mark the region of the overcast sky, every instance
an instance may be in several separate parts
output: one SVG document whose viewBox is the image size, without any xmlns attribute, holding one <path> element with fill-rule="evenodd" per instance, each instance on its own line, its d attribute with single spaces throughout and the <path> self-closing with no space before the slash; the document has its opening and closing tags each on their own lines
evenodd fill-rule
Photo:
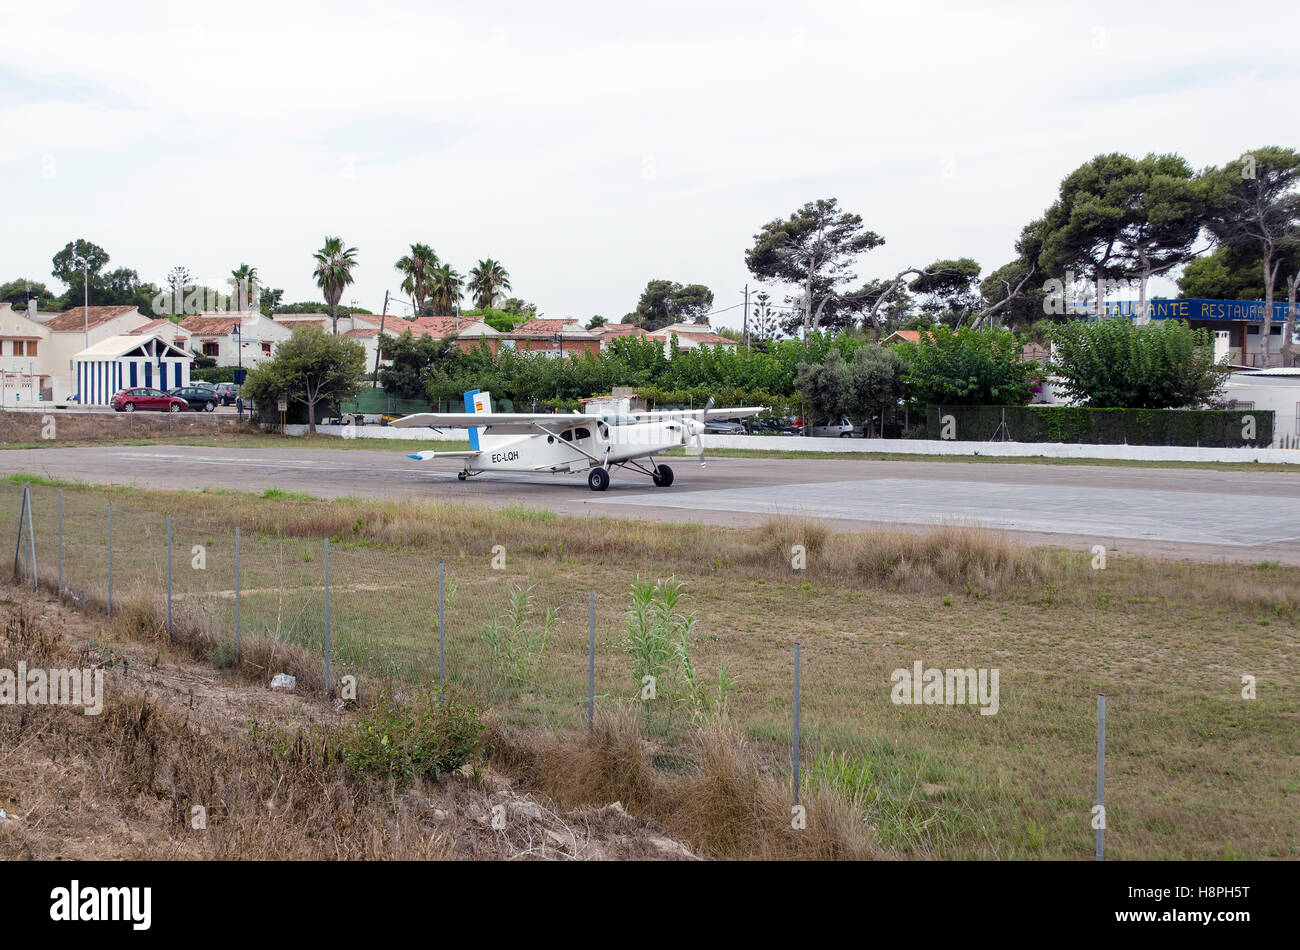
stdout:
<svg viewBox="0 0 1300 950">
<path fill-rule="evenodd" d="M 742 256 L 761 224 L 815 198 L 835 196 L 888 242 L 862 258 L 859 277 L 882 276 L 941 257 L 972 256 L 988 271 L 1008 261 L 1020 227 L 1050 204 L 1063 175 L 1099 152 L 1177 151 L 1199 169 L 1264 144 L 1298 145 L 1300 4 L 1281 3 L 676 3 L 577 2 L 440 4 L 393 2 L 84 3 L 0 0 L 5 56 L 0 66 L 0 282 L 22 275 L 50 283 L 51 256 L 70 240 L 84 236 L 155 284 L 177 263 L 213 283 L 246 261 L 290 301 L 318 299 L 310 255 L 330 233 L 359 248 L 356 282 L 343 297 L 375 311 L 400 281 L 392 265 L 412 241 L 426 242 L 464 274 L 482 256 L 502 260 L 519 295 L 551 316 L 622 318 L 650 278 L 706 283 L 720 308 L 736 303 L 748 279 Z M 714 320 L 738 326 L 739 309 Z"/>
</svg>

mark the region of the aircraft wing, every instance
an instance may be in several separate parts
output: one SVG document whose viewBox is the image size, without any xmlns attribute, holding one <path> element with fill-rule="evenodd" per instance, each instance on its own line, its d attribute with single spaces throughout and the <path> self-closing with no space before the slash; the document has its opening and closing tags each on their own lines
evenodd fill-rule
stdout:
<svg viewBox="0 0 1300 950">
<path fill-rule="evenodd" d="M 495 433 L 530 433 L 563 428 L 584 422 L 593 423 L 600 420 L 601 416 L 595 415 L 552 413 L 511 413 L 481 412 L 477 413 L 419 413 L 403 417 L 389 424 L 395 427 L 473 428 L 491 429 Z"/>
<path fill-rule="evenodd" d="M 636 418 L 653 419 L 662 417 L 671 418 L 698 418 L 702 415 L 703 419 L 729 419 L 753 416 L 765 411 L 767 407 L 752 407 L 720 408 L 690 410 L 663 410 L 632 413 Z"/>
</svg>

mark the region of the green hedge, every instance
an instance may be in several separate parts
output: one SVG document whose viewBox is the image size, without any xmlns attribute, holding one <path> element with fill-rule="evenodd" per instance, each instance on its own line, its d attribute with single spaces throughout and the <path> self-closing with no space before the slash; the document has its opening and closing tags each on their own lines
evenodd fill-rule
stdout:
<svg viewBox="0 0 1300 950">
<path fill-rule="evenodd" d="M 204 381 L 215 384 L 225 382 L 233 382 L 235 367 L 214 367 L 191 370 L 191 380 Z"/>
<path fill-rule="evenodd" d="M 940 418 L 951 414 L 955 422 L 955 438 L 962 441 L 992 441 L 996 436 L 1018 442 L 1155 445 L 1222 447 L 1269 446 L 1273 441 L 1274 411 L 1254 410 L 1104 409 L 1054 406 L 940 406 L 927 406 L 925 438 L 940 439 L 944 433 Z M 1243 438 L 1247 417 L 1254 417 L 1255 438 Z M 1008 434 L 997 433 L 1004 413 Z"/>
</svg>

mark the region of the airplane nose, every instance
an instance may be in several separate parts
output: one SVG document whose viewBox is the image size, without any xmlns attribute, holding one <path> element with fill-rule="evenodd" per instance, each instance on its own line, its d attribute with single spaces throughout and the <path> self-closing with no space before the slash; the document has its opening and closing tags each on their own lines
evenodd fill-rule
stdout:
<svg viewBox="0 0 1300 950">
<path fill-rule="evenodd" d="M 697 420 L 689 419 L 691 420 L 684 420 L 684 432 L 689 437 L 694 437 L 702 434 L 705 428 L 704 423 Z"/>
</svg>

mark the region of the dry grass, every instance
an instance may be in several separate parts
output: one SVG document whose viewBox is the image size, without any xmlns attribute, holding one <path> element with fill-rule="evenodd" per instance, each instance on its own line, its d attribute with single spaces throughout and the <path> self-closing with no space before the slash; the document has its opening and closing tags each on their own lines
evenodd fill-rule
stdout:
<svg viewBox="0 0 1300 950">
<path fill-rule="evenodd" d="M 518 730 L 498 730 L 491 740 L 495 763 L 564 805 L 579 806 L 619 800 L 634 814 L 646 816 L 705 856 L 727 859 L 867 859 L 881 854 L 869 840 L 862 816 L 840 798 L 823 793 L 804 803 L 807 827 L 794 828 L 790 789 L 761 764 L 761 757 L 735 729 L 721 722 L 697 728 L 677 755 L 677 773 L 655 768 L 656 747 L 644 739 L 637 715 L 630 708 L 617 706 L 599 715 L 593 729 L 567 738 Z"/>
<path fill-rule="evenodd" d="M 293 721 L 302 699 L 267 693 L 265 713 L 247 722 L 243 717 L 259 707 L 258 692 L 228 680 L 212 689 L 211 677 L 160 644 L 120 644 L 124 649 L 106 649 L 95 640 L 73 643 L 58 632 L 60 618 L 29 594 L 7 603 L 0 631 L 0 668 L 98 666 L 105 675 L 103 713 L 87 717 L 78 709 L 34 705 L 8 708 L 0 718 L 0 797 L 9 815 L 0 821 L 0 858 L 273 860 L 690 858 L 690 851 L 618 808 L 563 810 L 544 796 L 519 791 L 494 772 L 401 786 L 361 777 L 345 765 L 344 749 L 351 716 L 316 713 L 312 724 Z M 498 829 L 491 820 L 498 809 L 506 821 Z M 156 630 L 147 616 L 144 630 Z"/>
<path fill-rule="evenodd" d="M 67 854 L 67 844 L 80 841 L 82 857 L 255 859 L 351 859 L 447 857 L 452 842 L 433 823 L 417 821 L 400 808 L 398 796 L 376 785 L 350 780 L 325 739 L 318 742 L 299 739 L 279 749 L 234 733 L 197 727 L 190 714 L 134 687 L 129 673 L 115 664 L 106 668 L 104 711 L 98 717 L 54 706 L 23 706 L 0 715 L 0 789 L 17 821 L 6 823 L 0 846 L 6 857 L 41 858 Z M 31 667 L 71 668 L 95 661 L 89 652 L 72 653 L 51 625 L 33 617 L 24 607 L 10 607 L 0 654 L 0 667 L 12 669 L 22 659 Z M 194 829 L 193 805 L 206 807 L 206 829 Z"/>
</svg>

